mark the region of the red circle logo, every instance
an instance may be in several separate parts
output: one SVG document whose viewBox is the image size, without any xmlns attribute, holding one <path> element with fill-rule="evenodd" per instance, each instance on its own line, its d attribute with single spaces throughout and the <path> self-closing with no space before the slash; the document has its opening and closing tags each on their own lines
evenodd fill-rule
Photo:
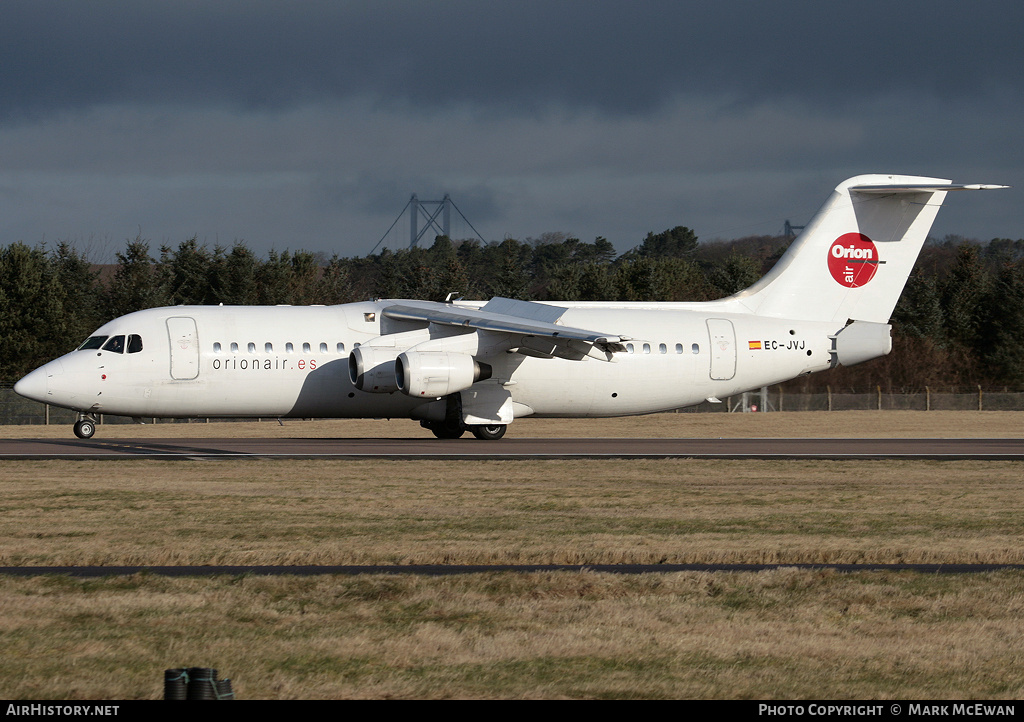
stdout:
<svg viewBox="0 0 1024 722">
<path fill-rule="evenodd" d="M 828 250 L 828 267 L 832 276 L 840 285 L 850 288 L 857 288 L 865 285 L 873 278 L 880 263 L 876 246 L 870 238 L 860 233 L 847 233 L 835 240 Z"/>
</svg>

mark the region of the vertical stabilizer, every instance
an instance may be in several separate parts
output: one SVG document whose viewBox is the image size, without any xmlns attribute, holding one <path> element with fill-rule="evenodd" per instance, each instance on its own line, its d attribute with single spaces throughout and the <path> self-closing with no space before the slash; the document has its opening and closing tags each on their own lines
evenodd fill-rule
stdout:
<svg viewBox="0 0 1024 722">
<path fill-rule="evenodd" d="M 754 314 L 774 317 L 844 323 L 849 319 L 881 323 L 888 322 L 945 196 L 949 190 L 975 190 L 1005 187 L 982 185 L 954 185 L 948 180 L 909 176 L 883 175 L 864 175 L 852 178 L 839 185 L 830 197 L 771 271 L 754 285 L 730 298 Z"/>
</svg>

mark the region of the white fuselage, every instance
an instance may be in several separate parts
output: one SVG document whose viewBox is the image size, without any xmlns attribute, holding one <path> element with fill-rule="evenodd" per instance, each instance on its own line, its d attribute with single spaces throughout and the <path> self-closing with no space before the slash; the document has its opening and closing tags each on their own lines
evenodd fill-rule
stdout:
<svg viewBox="0 0 1024 722">
<path fill-rule="evenodd" d="M 80 348 L 28 374 L 14 386 L 20 395 L 81 412 L 74 432 L 85 439 L 95 431 L 95 413 L 145 417 L 406 417 L 418 419 L 439 438 L 456 438 L 468 429 L 479 439 L 498 439 L 513 419 L 529 415 L 575 417 L 642 414 L 695 405 L 835 366 L 855 364 L 887 354 L 892 349 L 889 320 L 946 192 L 1004 187 L 913 176 L 873 174 L 854 177 L 838 185 L 799 237 L 763 279 L 729 298 L 703 303 L 534 303 L 497 297 L 484 304 L 386 300 L 327 307 L 166 307 L 136 312 L 106 323 Z"/>
<path fill-rule="evenodd" d="M 178 306 L 139 311 L 111 321 L 95 332 L 95 337 L 137 337 L 135 350 L 79 349 L 48 363 L 19 382 L 19 394 L 82 412 L 144 417 L 299 417 L 308 418 L 423 417 L 414 410 L 435 399 L 414 398 L 399 391 L 373 394 L 356 389 L 349 378 L 348 357 L 354 347 L 395 331 L 381 312 L 391 301 L 376 301 L 325 307 L 281 307 Z M 559 304 L 569 309 L 559 321 L 566 326 L 613 331 L 634 338 L 611 362 L 592 358 L 577 360 L 532 357 L 503 351 L 486 359 L 493 368 L 492 383 L 509 390 L 516 417 L 528 415 L 574 417 L 642 414 L 682 407 L 779 382 L 833 365 L 831 338 L 842 324 L 775 319 L 730 312 L 715 304 Z"/>
</svg>

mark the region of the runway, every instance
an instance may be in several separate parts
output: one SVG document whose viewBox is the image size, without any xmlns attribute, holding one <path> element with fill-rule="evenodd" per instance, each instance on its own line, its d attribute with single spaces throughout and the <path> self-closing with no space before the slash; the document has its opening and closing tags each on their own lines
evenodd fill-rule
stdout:
<svg viewBox="0 0 1024 722">
<path fill-rule="evenodd" d="M 508 438 L 497 441 L 480 441 L 470 438 L 454 440 L 407 438 L 294 438 L 280 439 L 226 438 L 102 439 L 65 439 L 0 439 L 0 459 L 7 460 L 239 459 L 375 459 L 438 460 L 643 459 L 695 458 L 704 459 L 902 459 L 1016 461 L 1024 460 L 1024 439 L 902 438 L 673 438 L 668 439 L 622 438 Z"/>
</svg>

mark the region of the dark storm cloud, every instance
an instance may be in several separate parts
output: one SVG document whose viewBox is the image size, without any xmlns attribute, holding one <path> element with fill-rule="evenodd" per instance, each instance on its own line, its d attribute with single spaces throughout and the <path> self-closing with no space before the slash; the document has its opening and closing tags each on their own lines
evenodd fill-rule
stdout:
<svg viewBox="0 0 1024 722">
<path fill-rule="evenodd" d="M 426 199 L 450 194 L 487 239 L 538 237 L 548 230 L 607 237 L 624 251 L 649 232 L 687 224 L 705 238 L 779 232 L 785 219 L 804 222 L 838 181 L 863 172 L 896 172 L 1024 186 L 1024 145 L 1017 140 L 1024 104 L 1023 2 L 1009 2 L 744 2 L 453 1 L 375 2 L 230 0 L 88 0 L 6 0 L 0 4 L 0 242 L 133 237 L 140 231 L 157 242 L 176 243 L 195 234 L 214 242 L 243 238 L 261 253 L 273 246 L 363 255 L 379 240 L 413 192 Z M 1024 224 L 1010 193 L 950 201 L 934 232 L 1021 236 Z M 399 223 L 393 244 L 409 243 Z"/>
<path fill-rule="evenodd" d="M 715 95 L 743 104 L 783 96 L 819 103 L 850 103 L 881 94 L 910 92 L 968 101 L 979 94 L 1021 89 L 1024 47 L 1018 40 L 1024 14 L 1023 3 L 859 2 L 853 14 L 842 6 L 820 2 L 716 3 L 707 7 L 675 2 L 375 2 L 371 3 L 223 1 L 219 2 L 67 2 L 52 0 L 15 1 L 4 3 L 0 31 L 0 113 L 9 119 L 106 103 L 141 102 L 226 105 L 247 108 L 280 108 L 328 99 L 364 97 L 387 103 L 434 106 L 461 103 L 532 110 L 551 104 L 627 113 L 649 110 L 680 94 Z"/>
</svg>

